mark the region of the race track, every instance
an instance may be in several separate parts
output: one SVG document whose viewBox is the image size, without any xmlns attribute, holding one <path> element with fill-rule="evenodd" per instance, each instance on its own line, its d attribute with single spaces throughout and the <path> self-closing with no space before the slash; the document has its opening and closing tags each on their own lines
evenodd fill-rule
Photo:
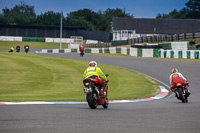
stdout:
<svg viewBox="0 0 200 133">
<path fill-rule="evenodd" d="M 0 133 L 56 133 L 54 132 L 63 133 L 88 133 L 92 132 L 99 133 L 103 132 L 110 133 L 177 133 L 200 133 L 200 87 L 199 89 L 200 81 L 200 62 L 190 62 L 169 60 L 125 57 L 99 56 L 89 54 L 82 58 L 78 54 L 72 53 L 68 53 L 66 54 L 40 54 L 38 55 L 52 56 L 62 58 L 90 61 L 94 60 L 100 63 L 112 65 L 121 67 L 140 72 L 146 74 L 163 82 L 164 84 L 169 85 L 169 76 L 173 67 L 177 67 L 182 74 L 187 78 L 190 84 L 190 90 L 192 94 L 189 98 L 189 103 L 182 103 L 175 98 L 174 95 L 170 95 L 163 99 L 146 102 L 130 103 L 116 103 L 110 104 L 108 109 L 104 109 L 100 106 L 94 110 L 90 109 L 87 104 L 71 105 L 28 105 L 0 105 Z"/>
</svg>

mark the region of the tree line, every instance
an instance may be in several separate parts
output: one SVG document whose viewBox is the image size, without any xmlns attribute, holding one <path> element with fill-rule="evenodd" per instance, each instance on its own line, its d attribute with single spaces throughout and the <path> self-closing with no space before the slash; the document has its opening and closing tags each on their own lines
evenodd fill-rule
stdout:
<svg viewBox="0 0 200 133">
<path fill-rule="evenodd" d="M 157 18 L 172 19 L 200 19 L 200 0 L 189 0 L 186 4 L 185 2 L 186 7 L 185 7 L 178 11 L 179 10 L 174 9 L 174 10 L 167 14 L 160 14 L 160 13 L 155 17 Z"/>
<path fill-rule="evenodd" d="M 95 31 L 99 31 L 112 32 L 111 29 L 111 22 L 113 17 L 122 17 L 133 18 L 133 15 L 125 12 L 125 9 L 121 9 L 117 8 L 115 9 L 111 9 L 109 8 L 104 11 L 101 11 L 95 12 L 90 9 L 81 9 L 80 10 L 68 13 L 66 17 L 62 14 L 62 18 L 63 26 L 66 27 L 79 27 L 84 28 L 87 30 Z M 34 8 L 34 6 L 31 6 L 24 3 L 26 2 L 21 2 L 21 4 L 17 5 L 10 9 L 6 8 L 2 9 L 2 13 L 0 13 L 0 24 L 17 25 L 30 25 L 41 26 L 45 25 L 52 26 L 60 26 L 61 14 L 60 12 L 47 11 L 38 15 L 36 15 Z"/>
<path fill-rule="evenodd" d="M 134 18 L 133 14 L 127 13 L 126 13 L 125 9 L 121 9 L 117 8 L 115 9 L 111 9 L 109 8 L 104 11 L 102 11 L 94 12 L 93 10 L 85 8 L 86 9 L 81 9 L 77 11 L 71 12 L 66 15 L 66 17 L 62 17 L 63 26 L 66 27 L 79 27 L 87 29 L 85 30 L 97 31 L 112 32 L 111 26 L 112 18 L 115 17 L 119 17 Z M 31 6 L 24 3 L 26 2 L 21 2 L 21 4 L 17 5 L 10 9 L 6 8 L 2 9 L 2 13 L 0 13 L 0 24 L 15 25 L 32 25 L 41 26 L 45 25 L 52 26 L 59 26 L 60 24 L 61 13 L 59 12 L 48 11 L 40 14 L 36 15 L 35 11 L 34 6 Z M 155 17 L 157 18 L 172 19 L 200 19 L 200 0 L 190 0 L 186 3 L 184 4 L 187 6 L 180 10 L 179 11 L 175 9 L 168 14 L 160 14 L 160 13 Z"/>
</svg>

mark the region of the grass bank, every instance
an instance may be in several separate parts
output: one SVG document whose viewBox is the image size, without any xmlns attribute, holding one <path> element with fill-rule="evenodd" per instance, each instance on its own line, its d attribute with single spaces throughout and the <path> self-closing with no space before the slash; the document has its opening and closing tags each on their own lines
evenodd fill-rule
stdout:
<svg viewBox="0 0 200 133">
<path fill-rule="evenodd" d="M 60 48 L 60 43 L 54 43 L 40 42 L 24 42 L 12 41 L 14 42 L 10 41 L 0 41 L 0 51 L 8 50 L 9 51 L 11 47 L 12 47 L 16 48 L 17 44 L 19 44 L 22 50 L 23 48 L 24 50 L 24 45 L 27 43 L 28 43 L 28 44 L 32 50 L 33 47 L 34 48 L 41 48 L 39 49 L 46 48 Z M 62 43 L 62 48 L 68 48 L 68 44 L 66 43 Z"/>
<path fill-rule="evenodd" d="M 0 85 L 0 101 L 65 101 L 86 101 L 85 95 L 83 92 L 82 74 L 87 67 L 89 62 L 84 61 L 80 61 L 50 57 L 34 55 L 22 53 L 0 53 Z M 99 66 L 104 72 L 109 74 L 109 89 L 108 91 L 110 100 L 130 99 L 134 99 L 147 98 L 155 95 L 159 93 L 158 84 L 148 79 L 141 75 L 129 70 L 118 67 L 107 65 L 102 64 L 98 64 Z"/>
</svg>

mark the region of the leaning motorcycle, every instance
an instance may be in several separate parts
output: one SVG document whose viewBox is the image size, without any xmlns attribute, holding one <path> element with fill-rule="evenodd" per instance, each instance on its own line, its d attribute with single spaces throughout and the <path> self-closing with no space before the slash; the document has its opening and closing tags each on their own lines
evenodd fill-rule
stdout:
<svg viewBox="0 0 200 133">
<path fill-rule="evenodd" d="M 103 98 L 101 95 L 100 97 L 99 81 L 96 77 L 96 79 L 88 78 L 86 79 L 84 79 L 83 82 L 85 87 L 84 89 L 84 93 L 86 93 L 86 97 L 88 104 L 91 109 L 96 109 L 98 105 L 102 105 L 104 108 L 108 108 L 108 89 L 107 82 L 103 81 L 104 85 L 105 83 L 105 88 L 103 92 Z M 109 74 L 104 75 L 107 77 L 108 75 Z"/>
<path fill-rule="evenodd" d="M 183 103 L 188 102 L 188 97 L 189 95 L 187 91 L 186 92 L 186 87 L 180 83 L 177 83 L 176 86 L 175 91 L 177 99 L 181 100 L 182 102 Z"/>
</svg>

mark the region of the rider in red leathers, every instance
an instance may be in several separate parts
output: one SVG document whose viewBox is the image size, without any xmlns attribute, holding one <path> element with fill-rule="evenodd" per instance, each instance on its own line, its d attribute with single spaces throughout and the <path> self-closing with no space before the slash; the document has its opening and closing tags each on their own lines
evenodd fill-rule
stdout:
<svg viewBox="0 0 200 133">
<path fill-rule="evenodd" d="M 79 48 L 80 54 L 80 56 L 83 56 L 84 54 L 84 46 L 82 45 L 81 44 Z"/>
<path fill-rule="evenodd" d="M 187 90 L 188 94 L 191 94 L 188 89 L 188 84 L 187 80 L 182 74 L 178 72 L 178 69 L 174 68 L 172 69 L 172 73 L 169 78 L 171 86 L 170 90 L 171 89 L 174 93 L 175 92 L 174 88 L 175 88 L 177 83 L 181 83 L 181 84 L 186 86 L 186 92 Z"/>
</svg>

